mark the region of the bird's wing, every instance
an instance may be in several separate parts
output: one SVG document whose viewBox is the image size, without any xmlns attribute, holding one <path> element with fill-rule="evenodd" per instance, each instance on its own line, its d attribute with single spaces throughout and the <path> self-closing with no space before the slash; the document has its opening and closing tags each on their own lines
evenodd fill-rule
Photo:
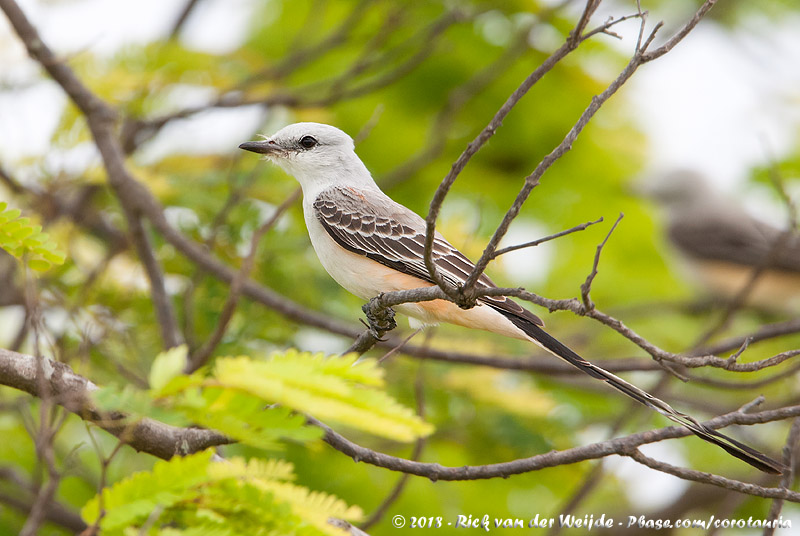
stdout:
<svg viewBox="0 0 800 536">
<path fill-rule="evenodd" d="M 322 192 L 313 203 L 315 216 L 326 231 L 342 248 L 418 278 L 423 282 L 433 283 L 424 262 L 425 222 L 419 216 L 393 201 L 379 191 L 363 190 L 346 187 L 333 187 Z M 542 329 L 542 320 L 506 297 L 484 297 L 479 300 L 501 313 L 537 344 L 591 376 L 604 381 L 617 390 L 684 426 L 701 438 L 719 446 L 731 454 L 768 473 L 780 473 L 785 469 L 782 465 L 759 452 L 703 425 L 689 416 L 674 410 L 670 405 L 581 357 Z M 473 268 L 473 264 L 437 233 L 434 240 L 432 257 L 440 273 L 447 282 L 455 286 L 464 282 Z M 478 281 L 479 287 L 490 288 L 496 286 L 484 275 Z"/>
<path fill-rule="evenodd" d="M 365 190 L 346 187 L 331 187 L 320 193 L 313 203 L 314 214 L 324 229 L 341 247 L 429 283 L 434 283 L 424 262 L 425 224 L 423 219 L 402 205 L 396 203 L 379 191 Z M 474 268 L 474 264 L 436 232 L 433 244 L 432 258 L 439 272 L 447 282 L 455 287 L 464 283 Z M 479 301 L 506 314 L 510 314 L 538 325 L 543 325 L 542 320 L 506 296 L 482 297 Z M 478 287 L 487 288 L 497 287 L 484 273 L 477 282 Z"/>
<path fill-rule="evenodd" d="M 737 218 L 686 218 L 675 222 L 670 226 L 669 233 L 670 239 L 682 250 L 689 255 L 700 259 L 722 261 L 748 266 L 758 266 L 769 259 L 768 264 L 764 267 L 789 271 L 800 272 L 800 240 L 795 236 L 781 237 L 782 233 L 779 229 L 751 219 L 744 214 Z M 785 240 L 775 252 L 771 251 L 781 240 Z"/>
</svg>

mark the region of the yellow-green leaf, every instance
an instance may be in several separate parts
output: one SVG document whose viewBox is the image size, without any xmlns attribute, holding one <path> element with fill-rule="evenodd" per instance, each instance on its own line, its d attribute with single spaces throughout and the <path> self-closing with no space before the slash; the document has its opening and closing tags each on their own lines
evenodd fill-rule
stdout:
<svg viewBox="0 0 800 536">
<path fill-rule="evenodd" d="M 174 378 L 182 373 L 186 366 L 188 349 L 186 345 L 181 345 L 170 349 L 159 354 L 155 359 L 152 365 L 148 379 L 151 389 L 158 392 Z"/>
</svg>

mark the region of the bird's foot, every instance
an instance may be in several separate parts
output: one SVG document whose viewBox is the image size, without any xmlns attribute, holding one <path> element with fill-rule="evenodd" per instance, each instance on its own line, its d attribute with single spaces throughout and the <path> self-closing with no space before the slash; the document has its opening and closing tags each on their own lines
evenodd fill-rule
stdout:
<svg viewBox="0 0 800 536">
<path fill-rule="evenodd" d="M 454 300 L 457 306 L 465 310 L 471 309 L 477 305 L 477 300 L 475 296 L 475 292 L 466 289 L 459 285 L 454 297 Z"/>
<path fill-rule="evenodd" d="M 364 312 L 368 322 L 367 326 L 374 337 L 380 340 L 383 334 L 396 328 L 397 324 L 394 318 L 396 314 L 391 307 L 387 307 L 380 305 L 380 297 L 373 298 L 367 303 L 362 306 L 362 311 Z"/>
</svg>

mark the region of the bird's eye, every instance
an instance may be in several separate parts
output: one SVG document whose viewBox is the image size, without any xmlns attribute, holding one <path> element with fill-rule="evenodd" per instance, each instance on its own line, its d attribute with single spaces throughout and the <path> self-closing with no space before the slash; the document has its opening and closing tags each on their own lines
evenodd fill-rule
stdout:
<svg viewBox="0 0 800 536">
<path fill-rule="evenodd" d="M 312 136 L 308 135 L 301 138 L 299 142 L 301 146 L 305 149 L 310 149 L 317 145 L 318 141 Z"/>
</svg>

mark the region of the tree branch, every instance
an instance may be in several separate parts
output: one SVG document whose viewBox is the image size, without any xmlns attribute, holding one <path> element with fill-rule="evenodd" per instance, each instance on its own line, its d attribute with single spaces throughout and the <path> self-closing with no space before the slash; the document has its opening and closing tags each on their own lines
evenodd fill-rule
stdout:
<svg viewBox="0 0 800 536">
<path fill-rule="evenodd" d="M 116 111 L 90 91 L 64 62 L 58 59 L 46 45 L 14 0 L 0 0 L 0 7 L 5 13 L 32 58 L 37 61 L 60 86 L 85 116 L 107 172 L 109 181 L 122 207 L 130 228 L 132 238 L 146 271 L 154 297 L 154 306 L 161 328 L 165 347 L 176 346 L 179 341 L 179 333 L 173 309 L 167 296 L 160 268 L 139 220 L 137 207 L 134 201 L 136 189 L 141 187 L 129 173 L 125 165 L 123 152 L 115 136 L 114 129 L 117 117 Z"/>
<path fill-rule="evenodd" d="M 505 118 L 528 91 L 548 72 L 560 61 L 576 48 L 582 41 L 578 37 L 588 23 L 589 18 L 599 4 L 599 1 L 589 0 L 579 21 L 564 44 L 552 54 L 527 77 L 498 110 L 488 124 L 468 146 L 454 163 L 448 173 L 438 187 L 431 201 L 428 214 L 426 218 L 426 236 L 424 254 L 425 264 L 433 281 L 449 295 L 458 298 L 458 293 L 449 287 L 438 272 L 432 258 L 433 242 L 435 235 L 435 226 L 438 215 L 444 200 L 454 182 L 470 160 L 485 144 L 495 133 Z"/>
<path fill-rule="evenodd" d="M 679 467 L 647 457 L 634 447 L 627 455 L 639 463 L 658 471 L 673 475 L 684 480 L 689 480 L 709 484 L 729 490 L 750 495 L 768 498 L 788 500 L 792 502 L 800 503 L 800 493 L 783 488 L 769 488 L 739 481 L 708 473 Z"/>
<path fill-rule="evenodd" d="M 124 414 L 102 414 L 93 408 L 89 395 L 98 387 L 87 379 L 75 373 L 68 365 L 41 357 L 42 373 L 38 372 L 37 359 L 32 356 L 0 349 L 0 384 L 17 389 L 38 397 L 42 397 L 42 384 L 49 391 L 53 401 L 84 419 L 94 423 L 140 452 L 145 452 L 163 459 L 168 459 L 177 454 L 188 454 L 211 447 L 231 443 L 230 439 L 214 431 L 195 428 L 182 428 L 170 426 L 151 419 L 145 419 L 132 423 L 123 422 Z"/>
<path fill-rule="evenodd" d="M 446 467 L 436 463 L 415 462 L 377 452 L 353 443 L 324 424 L 314 419 L 308 420 L 325 431 L 324 439 L 329 445 L 359 462 L 428 478 L 433 481 L 442 480 L 453 481 L 485 479 L 510 476 L 583 461 L 602 458 L 611 455 L 631 455 L 633 449 L 645 444 L 692 435 L 690 431 L 682 427 L 667 427 L 560 451 L 555 451 L 509 462 L 477 466 Z M 702 424 L 716 430 L 732 424 L 746 425 L 782 420 L 800 415 L 800 405 L 748 414 L 738 411 L 716 417 Z M 774 488 L 753 487 L 740 487 L 734 490 L 757 496 L 782 498 L 795 502 L 800 502 L 800 493 Z"/>
<path fill-rule="evenodd" d="M 782 475 L 780 484 L 782 488 L 787 489 L 791 486 L 798 474 L 798 445 L 800 445 L 800 419 L 793 420 L 783 451 L 783 456 L 782 463 L 790 469 Z M 778 519 L 783 506 L 783 498 L 776 498 L 771 505 L 768 520 L 773 521 Z M 775 531 L 773 526 L 765 529 L 764 536 L 771 536 Z"/>
<path fill-rule="evenodd" d="M 50 393 L 53 401 L 85 419 L 97 424 L 137 450 L 167 459 L 177 454 L 187 454 L 215 446 L 231 443 L 230 439 L 214 431 L 192 428 L 176 428 L 147 418 L 126 426 L 119 424 L 122 414 L 101 415 L 91 407 L 89 393 L 98 388 L 92 382 L 76 374 L 66 365 L 42 357 L 40 369 L 34 357 L 0 349 L 0 383 L 40 397 L 43 384 Z M 397 471 L 426 477 L 433 480 L 471 480 L 504 477 L 561 465 L 605 457 L 613 454 L 635 456 L 634 449 L 644 444 L 691 435 L 690 431 L 682 427 L 669 427 L 636 434 L 561 451 L 555 451 L 509 462 L 478 466 L 446 467 L 436 463 L 416 462 L 384 454 L 355 444 L 312 417 L 307 417 L 310 423 L 321 427 L 325 432 L 323 439 L 334 448 L 358 461 Z M 735 412 L 720 416 L 702 424 L 716 430 L 732 424 L 748 425 L 776 421 L 800 416 L 800 406 L 789 406 L 757 413 L 745 413 L 743 408 Z M 798 501 L 799 493 L 775 488 L 767 488 L 730 481 L 733 490 L 758 496 Z M 721 477 L 701 473 L 705 481 L 726 487 L 730 483 Z M 695 480 L 697 471 L 682 470 L 690 480 Z"/>
<path fill-rule="evenodd" d="M 580 231 L 587 229 L 590 226 L 604 221 L 602 216 L 599 219 L 581 224 L 565 230 L 549 235 L 545 237 L 524 243 L 499 249 L 492 253 L 492 260 L 504 254 L 521 249 L 530 247 L 534 247 L 546 242 Z"/>
</svg>

